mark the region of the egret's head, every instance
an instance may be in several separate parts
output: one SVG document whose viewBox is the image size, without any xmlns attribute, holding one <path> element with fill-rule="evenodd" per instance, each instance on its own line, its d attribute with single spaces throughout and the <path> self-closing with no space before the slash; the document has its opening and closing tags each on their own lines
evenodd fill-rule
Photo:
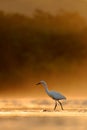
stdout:
<svg viewBox="0 0 87 130">
<path fill-rule="evenodd" d="M 35 85 L 40 85 L 40 84 L 44 86 L 47 86 L 47 83 L 45 81 L 41 80 L 40 82 Z"/>
</svg>

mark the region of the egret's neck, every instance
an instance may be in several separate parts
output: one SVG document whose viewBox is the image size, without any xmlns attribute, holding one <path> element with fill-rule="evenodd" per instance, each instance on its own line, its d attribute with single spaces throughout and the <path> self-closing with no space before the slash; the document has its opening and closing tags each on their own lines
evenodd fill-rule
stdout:
<svg viewBox="0 0 87 130">
<path fill-rule="evenodd" d="M 47 84 L 42 84 L 45 89 L 45 90 L 48 95 L 49 92 Z"/>
</svg>

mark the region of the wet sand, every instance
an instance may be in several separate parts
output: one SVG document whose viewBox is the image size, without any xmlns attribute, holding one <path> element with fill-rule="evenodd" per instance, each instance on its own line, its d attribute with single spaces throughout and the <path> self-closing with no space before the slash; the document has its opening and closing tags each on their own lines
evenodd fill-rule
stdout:
<svg viewBox="0 0 87 130">
<path fill-rule="evenodd" d="M 41 116 L 34 116 L 36 117 L 32 116 L 34 117 L 30 116 L 32 117 L 26 116 L 28 117 L 24 116 L 26 117 L 22 116 L 23 117 L 17 116 L 8 116 L 6 117 L 0 117 L 0 130 L 50 130 L 48 129 L 53 130 L 87 130 L 87 117 L 83 116 L 55 116 L 57 117 L 52 116 L 54 117 L 50 116 L 52 117 L 44 116 L 45 117 Z"/>
<path fill-rule="evenodd" d="M 24 101 L 18 100 L 1 100 L 0 103 L 0 130 L 50 130 L 48 129 L 53 130 L 87 130 L 87 100 L 79 101 L 68 101 L 64 106 L 64 111 L 61 110 L 59 106 L 58 107 L 56 111 L 53 111 L 52 104 L 48 103 L 45 101 L 38 103 L 37 100 L 33 101 L 23 100 Z"/>
<path fill-rule="evenodd" d="M 0 117 L 87 117 L 87 110 L 78 110 L 80 111 L 71 110 L 57 111 L 52 111 L 44 110 L 46 111 L 42 110 L 12 110 L 8 111 L 1 111 L 0 113 Z"/>
<path fill-rule="evenodd" d="M 80 111 L 82 112 L 72 111 L 59 111 L 61 112 L 57 111 L 55 112 L 49 111 L 45 111 L 45 112 L 37 110 L 34 110 L 30 111 L 12 111 L 4 112 L 0 112 L 0 130 L 50 130 L 48 129 L 53 130 L 87 130 L 87 112 L 84 112 Z"/>
</svg>

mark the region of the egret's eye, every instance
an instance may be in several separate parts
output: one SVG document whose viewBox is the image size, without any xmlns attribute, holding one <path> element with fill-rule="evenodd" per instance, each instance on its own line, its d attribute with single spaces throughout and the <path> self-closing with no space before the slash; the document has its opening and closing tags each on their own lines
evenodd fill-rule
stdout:
<svg viewBox="0 0 87 130">
<path fill-rule="evenodd" d="M 38 85 L 42 83 L 40 83 L 35 84 Z"/>
</svg>

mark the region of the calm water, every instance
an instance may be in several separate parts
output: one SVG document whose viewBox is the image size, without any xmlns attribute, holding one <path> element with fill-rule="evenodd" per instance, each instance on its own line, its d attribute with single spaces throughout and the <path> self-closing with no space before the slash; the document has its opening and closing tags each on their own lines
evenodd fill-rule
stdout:
<svg viewBox="0 0 87 130">
<path fill-rule="evenodd" d="M 48 129 L 53 130 L 87 130 L 87 100 L 68 100 L 65 102 L 63 102 L 64 110 L 65 111 L 61 111 L 59 105 L 56 112 L 53 111 L 54 103 L 53 101 L 41 100 L 31 99 L 1 99 L 0 102 L 0 130 L 50 130 Z M 45 109 L 48 111 L 43 112 L 43 109 Z"/>
<path fill-rule="evenodd" d="M 53 130 L 87 130 L 87 117 L 4 117 L 0 118 L 0 130 L 50 130 L 48 129 Z"/>
</svg>

